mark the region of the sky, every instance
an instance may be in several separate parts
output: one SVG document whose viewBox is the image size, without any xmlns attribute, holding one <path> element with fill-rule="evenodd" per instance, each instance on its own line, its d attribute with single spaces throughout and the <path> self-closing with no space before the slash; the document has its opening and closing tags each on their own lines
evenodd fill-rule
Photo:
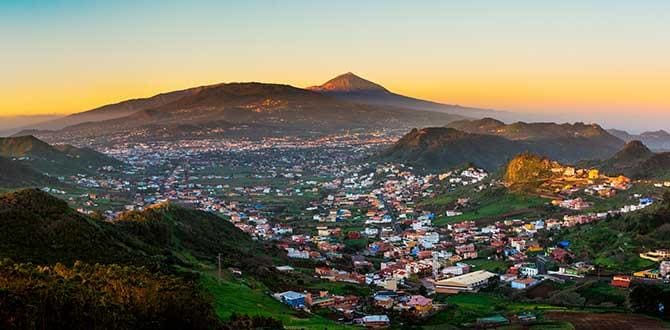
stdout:
<svg viewBox="0 0 670 330">
<path fill-rule="evenodd" d="M 130 98 L 147 97 L 161 92 L 220 82 L 253 81 L 286 83 L 300 87 L 320 84 L 339 74 L 351 71 L 401 94 L 447 103 L 528 113 L 540 119 L 585 120 L 635 131 L 670 127 L 670 1 L 571 0 L 557 1 L 371 1 L 267 1 L 129 1 L 1 0 L 0 5 L 0 116 L 74 113 Z"/>
</svg>

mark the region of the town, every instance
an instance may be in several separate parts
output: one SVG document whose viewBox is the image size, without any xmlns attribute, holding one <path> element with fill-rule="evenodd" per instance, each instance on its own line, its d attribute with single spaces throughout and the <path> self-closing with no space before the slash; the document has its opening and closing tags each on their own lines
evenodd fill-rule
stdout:
<svg viewBox="0 0 670 330">
<path fill-rule="evenodd" d="M 142 209 L 158 203 L 171 202 L 217 214 L 257 240 L 269 242 L 283 250 L 292 262 L 275 267 L 283 273 L 301 272 L 310 274 L 324 283 L 323 289 L 297 287 L 290 291 L 273 293 L 272 297 L 292 308 L 310 313 L 323 309 L 343 324 L 360 324 L 370 327 L 385 327 L 399 319 L 428 320 L 448 308 L 448 296 L 473 295 L 495 287 L 524 293 L 545 286 L 585 282 L 595 277 L 617 288 L 628 288 L 633 281 L 667 281 L 670 269 L 670 251 L 648 251 L 639 255 L 657 266 L 633 271 L 597 275 L 594 260 L 583 260 L 573 251 L 569 240 L 552 241 L 551 236 L 565 229 L 599 222 L 611 217 L 639 210 L 653 204 L 657 195 L 634 193 L 636 182 L 622 176 L 610 178 L 592 170 L 561 167 L 559 176 L 547 181 L 532 206 L 542 212 L 478 217 L 480 196 L 507 196 L 504 183 L 480 168 L 469 166 L 433 173 L 400 163 L 378 163 L 368 158 L 397 138 L 392 134 L 347 134 L 313 138 L 271 138 L 260 140 L 193 140 L 116 143 L 102 151 L 124 162 L 123 167 L 103 166 L 92 176 L 83 174 L 59 179 L 77 188 L 73 192 L 44 187 L 46 191 L 66 197 L 80 212 L 111 219 L 124 212 Z M 531 322 L 539 316 L 524 310 L 512 315 L 493 315 L 475 320 L 481 326 Z M 366 294 L 334 294 L 327 287 L 353 287 Z M 661 192 L 670 183 L 658 181 L 648 185 Z M 435 203 L 445 196 L 449 196 L 446 203 Z M 621 203 L 608 203 L 618 197 Z"/>
</svg>

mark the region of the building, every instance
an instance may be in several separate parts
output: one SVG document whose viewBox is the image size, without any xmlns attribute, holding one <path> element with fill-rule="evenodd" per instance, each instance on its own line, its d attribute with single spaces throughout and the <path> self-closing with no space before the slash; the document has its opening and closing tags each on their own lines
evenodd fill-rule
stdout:
<svg viewBox="0 0 670 330">
<path fill-rule="evenodd" d="M 530 277 L 525 278 L 512 280 L 511 284 L 511 288 L 515 289 L 522 290 L 529 288 L 538 284 L 540 281 L 535 279 L 531 277 Z"/>
<path fill-rule="evenodd" d="M 655 262 L 659 262 L 665 260 L 670 260 L 670 250 L 655 250 L 657 251 L 653 251 L 644 253 L 640 253 L 640 257 L 644 259 L 650 260 Z"/>
<path fill-rule="evenodd" d="M 521 275 L 530 277 L 539 275 L 539 270 L 535 264 L 527 263 L 522 265 L 522 266 L 518 268 L 518 273 Z"/>
<path fill-rule="evenodd" d="M 670 275 L 670 261 L 663 261 L 660 263 L 659 270 L 659 271 L 662 277 L 666 277 L 666 276 Z"/>
<path fill-rule="evenodd" d="M 629 276 L 621 275 L 613 276 L 613 277 L 610 285 L 616 287 L 627 288 L 630 286 L 631 282 L 631 277 Z"/>
<path fill-rule="evenodd" d="M 432 309 L 433 305 L 432 304 L 432 299 L 424 297 L 425 296 L 419 295 L 412 295 L 407 303 L 409 306 L 414 308 L 417 313 L 424 314 L 429 313 Z"/>
<path fill-rule="evenodd" d="M 280 294 L 279 295 L 281 301 L 286 304 L 292 307 L 293 308 L 301 308 L 305 306 L 305 295 L 297 292 L 292 291 L 288 291 Z"/>
<path fill-rule="evenodd" d="M 640 278 L 657 279 L 660 277 L 659 271 L 656 269 L 649 269 L 647 270 L 639 271 L 632 274 L 636 277 Z"/>
<path fill-rule="evenodd" d="M 370 315 L 363 317 L 361 321 L 364 325 L 369 328 L 384 328 L 389 326 L 390 324 L 390 320 L 388 316 L 386 315 Z"/>
<path fill-rule="evenodd" d="M 483 270 L 473 272 L 451 278 L 438 281 L 435 285 L 436 292 L 441 293 L 449 293 L 454 294 L 462 292 L 476 292 L 480 289 L 488 286 L 497 276 L 496 274 Z"/>
</svg>

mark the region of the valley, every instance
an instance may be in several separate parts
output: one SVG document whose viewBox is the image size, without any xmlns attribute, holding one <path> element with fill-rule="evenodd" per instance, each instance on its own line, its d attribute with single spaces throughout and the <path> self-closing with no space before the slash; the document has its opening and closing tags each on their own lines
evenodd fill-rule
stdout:
<svg viewBox="0 0 670 330">
<path fill-rule="evenodd" d="M 116 235 L 141 237 L 154 243 L 133 243 L 138 251 L 172 251 L 149 259 L 123 256 L 97 243 L 96 247 L 112 253 L 107 262 L 119 263 L 160 264 L 198 272 L 206 295 L 212 297 L 213 312 L 224 320 L 232 320 L 240 315 L 261 316 L 277 320 L 287 328 L 350 327 L 366 320 L 364 315 L 387 315 L 390 324 L 410 322 L 430 326 L 461 326 L 478 322 L 490 314 L 503 314 L 510 323 L 515 316 L 529 313 L 550 323 L 554 322 L 536 310 L 539 303 L 548 310 L 563 311 L 585 306 L 592 310 L 624 312 L 626 307 L 617 302 L 592 304 L 587 301 L 578 304 L 558 298 L 584 285 L 603 285 L 603 278 L 590 279 L 593 273 L 631 276 L 632 280 L 647 283 L 649 279 L 637 279 L 631 274 L 657 265 L 637 256 L 652 246 L 634 245 L 622 238 L 611 241 L 612 246 L 624 247 L 623 252 L 607 251 L 597 244 L 616 235 L 610 228 L 642 203 L 664 203 L 664 180 L 629 181 L 615 196 L 589 195 L 580 190 L 563 190 L 560 197 L 534 190 L 509 188 L 512 175 L 448 162 L 443 172 L 378 158 L 401 137 L 397 132 L 377 132 L 251 139 L 194 139 L 117 143 L 98 143 L 89 145 L 115 160 L 96 169 L 57 178 L 41 188 L 66 201 L 73 212 L 123 231 Z M 478 290 L 480 299 L 513 299 L 517 306 L 473 311 L 456 296 L 444 296 L 438 288 L 440 283 L 477 270 L 504 277 Z M 205 212 L 210 220 L 230 224 L 240 234 L 222 233 L 212 229 L 166 240 L 162 223 L 188 220 L 197 215 L 178 210 L 163 212 L 160 205 L 175 205 Z M 68 259 L 57 251 L 52 260 L 25 253 L 29 246 L 3 240 L 23 258 L 15 261 L 72 263 L 75 259 L 94 263 L 104 255 L 94 251 L 91 260 L 78 251 Z M 544 298 L 528 298 L 512 284 L 532 276 L 539 286 L 561 286 Z M 579 196 L 589 203 L 582 209 L 570 209 L 551 202 L 555 199 L 571 200 Z M 304 301 L 299 308 L 282 299 L 285 292 L 297 292 Z M 567 249 L 570 259 L 554 259 L 562 241 L 574 243 Z M 408 303 L 414 296 L 432 302 L 427 310 Z M 543 187 L 556 179 L 548 166 L 548 176 L 531 179 L 543 182 L 534 187 Z M 595 241 L 579 236 L 584 229 L 600 236 Z M 224 253 L 221 277 L 217 270 L 217 254 Z M 665 249 L 665 239 L 654 242 L 654 248 Z M 235 260 L 238 255 L 247 255 L 248 265 Z M 15 195 L 12 199 L 34 199 L 38 197 Z M 243 244 L 238 234 L 254 240 Z M 216 241 L 207 244 L 208 231 Z M 256 252 L 246 250 L 257 245 Z"/>
<path fill-rule="evenodd" d="M 11 319 L 0 315 L 0 326 L 28 328 L 32 319 L 45 324 L 109 325 L 116 320 L 119 328 L 145 327 L 147 321 L 165 328 L 223 329 L 244 328 L 334 329 L 367 328 L 578 328 L 603 314 L 623 318 L 631 313 L 653 326 L 663 324 L 649 303 L 668 298 L 670 186 L 665 169 L 665 153 L 654 153 L 640 142 L 624 142 L 595 124 L 505 123 L 491 118 L 463 119 L 465 108 L 449 114 L 450 105 L 429 111 L 347 103 L 341 94 L 332 97 L 318 94 L 346 88 L 380 89 L 347 74 L 349 82 L 335 81 L 330 88 L 303 90 L 284 85 L 256 84 L 226 84 L 201 87 L 125 104 L 115 116 L 115 104 L 92 111 L 103 116 L 94 121 L 48 130 L 32 130 L 0 140 L 0 190 L 0 255 L 0 280 L 12 294 L 0 296 L 0 304 L 12 304 Z M 54 300 L 53 310 L 67 309 L 71 299 L 78 301 L 72 314 L 37 313 L 27 306 Z M 113 317 L 105 317 L 100 305 L 112 301 Z M 112 274 L 98 281 L 88 280 L 102 273 Z M 147 309 L 137 301 L 149 296 Z M 181 309 L 191 303 L 198 308 Z"/>
</svg>

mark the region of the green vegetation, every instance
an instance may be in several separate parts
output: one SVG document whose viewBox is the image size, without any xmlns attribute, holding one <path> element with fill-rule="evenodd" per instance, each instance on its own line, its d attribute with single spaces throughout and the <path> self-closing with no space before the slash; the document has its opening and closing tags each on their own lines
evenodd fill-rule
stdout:
<svg viewBox="0 0 670 330">
<path fill-rule="evenodd" d="M 380 157 L 385 160 L 407 162 L 427 168 L 440 169 L 451 169 L 471 163 L 488 170 L 493 171 L 502 166 L 512 157 L 524 149 L 519 143 L 498 136 L 468 133 L 451 128 L 441 127 L 429 127 L 421 129 L 414 129 L 404 136 L 385 152 Z"/>
<path fill-rule="evenodd" d="M 442 225 L 469 220 L 479 220 L 487 218 L 494 218 L 498 219 L 531 213 L 538 212 L 546 205 L 547 200 L 536 196 L 516 193 L 495 192 L 487 194 L 483 194 L 476 200 L 471 202 L 476 204 L 471 210 L 465 210 L 463 214 L 458 216 L 450 217 L 443 216 L 438 218 L 434 221 L 436 225 Z"/>
<path fill-rule="evenodd" d="M 346 327 L 317 315 L 312 315 L 300 313 L 271 297 L 270 292 L 262 283 L 252 278 L 236 278 L 229 276 L 220 281 L 216 277 L 204 274 L 201 278 L 201 284 L 213 297 L 216 314 L 222 319 L 227 320 L 235 313 L 270 317 L 279 320 L 288 328 L 345 329 Z"/>
<path fill-rule="evenodd" d="M 532 312 L 540 312 L 546 310 L 564 310 L 567 308 L 537 303 L 514 302 L 502 296 L 491 293 L 478 293 L 476 294 L 460 294 L 446 297 L 445 302 L 448 307 L 428 320 L 427 325 L 434 326 L 446 324 L 457 325 L 475 321 L 477 317 L 488 316 L 498 314 L 518 313 L 527 311 Z"/>
<path fill-rule="evenodd" d="M 631 272 L 653 267 L 657 264 L 639 257 L 639 253 L 649 250 L 667 248 L 670 244 L 670 195 L 666 194 L 663 199 L 645 210 L 600 221 L 596 223 L 575 228 L 566 229 L 559 233 L 557 239 L 572 241 L 571 249 L 581 258 L 590 259 L 597 265 L 613 271 L 624 272 Z"/>
<path fill-rule="evenodd" d="M 216 318 L 208 300 L 199 293 L 194 282 L 183 277 L 152 273 L 143 268 L 115 265 L 93 265 L 77 262 L 71 268 L 58 263 L 52 266 L 38 266 L 30 264 L 17 264 L 10 260 L 6 259 L 0 263 L 0 328 L 7 329 L 146 329 L 150 328 L 173 329 L 213 329 L 220 326 L 220 322 Z"/>
<path fill-rule="evenodd" d="M 0 138 L 0 156 L 10 158 L 26 158 L 23 163 L 42 173 L 47 173 L 53 176 L 58 175 L 74 175 L 80 173 L 88 173 L 92 170 L 106 165 L 121 165 L 120 161 L 107 156 L 90 149 L 85 148 L 81 149 L 66 145 L 54 147 L 32 136 L 22 136 L 20 137 L 14 137 Z"/>
<path fill-rule="evenodd" d="M 14 311 L 26 319 L 43 320 L 48 323 L 62 321 L 64 327 L 71 324 L 63 320 L 71 320 L 76 324 L 88 325 L 92 322 L 108 323 L 97 309 L 102 302 L 111 299 L 100 295 L 101 303 L 80 298 L 102 289 L 98 287 L 91 289 L 89 285 L 108 285 L 122 292 L 126 285 L 120 282 L 102 283 L 113 280 L 115 270 L 122 269 L 128 280 L 145 289 L 142 283 L 149 285 L 152 275 L 162 279 L 160 272 L 168 272 L 174 275 L 174 281 L 192 281 L 198 276 L 189 269 L 210 269 L 218 253 L 222 255 L 223 267 L 237 267 L 259 279 L 265 287 L 272 285 L 273 289 L 293 284 L 294 278 L 283 277 L 274 270 L 271 256 L 265 248 L 225 220 L 211 214 L 167 204 L 151 208 L 141 212 L 128 212 L 112 223 L 100 221 L 81 214 L 68 207 L 67 203 L 38 190 L 24 190 L 0 196 L 0 257 L 15 257 L 16 261 L 38 263 L 46 266 L 27 266 L 46 276 L 48 283 L 35 283 L 38 288 L 46 287 L 46 292 L 30 290 L 32 284 L 10 272 L 11 267 L 25 267 L 11 261 L 3 265 L 8 273 L 0 274 L 0 280 L 4 280 L 9 291 L 0 291 L 0 299 L 5 298 L 19 310 Z M 155 301 L 161 301 L 160 308 L 171 309 L 166 312 L 188 318 L 180 322 L 173 322 L 183 328 L 202 328 L 196 323 L 192 327 L 184 324 L 191 321 L 188 310 L 180 311 L 191 307 L 190 297 L 172 301 L 169 294 L 178 294 L 175 288 L 149 287 L 150 293 L 137 292 L 138 297 L 123 298 L 138 300 L 146 298 L 149 311 L 130 308 L 114 311 L 109 317 L 126 317 L 129 321 L 162 323 L 162 310 L 151 305 Z M 91 270 L 92 275 L 66 275 L 82 281 L 83 287 L 51 277 L 44 269 L 65 269 L 72 264 L 75 272 L 84 264 L 78 260 L 104 267 Z M 85 308 L 79 305 L 75 309 L 91 319 L 71 317 L 63 310 L 70 299 L 93 305 Z M 238 314 L 246 310 L 231 310 L 238 313 L 229 321 L 236 324 L 272 324 L 272 319 L 249 319 Z M 36 299 L 45 304 L 52 299 L 62 299 L 50 309 L 25 310 Z M 199 308 L 200 313 L 208 313 L 211 307 L 205 299 L 202 304 L 194 298 L 192 306 Z M 199 294 L 195 287 L 187 287 L 195 298 Z M 65 295 L 53 298 L 49 295 L 61 292 Z M 120 328 L 136 328 L 120 322 Z M 134 265 L 147 267 L 118 266 L 114 264 Z M 68 266 L 51 266 L 61 262 Z M 139 272 L 139 278 L 134 277 L 134 272 Z M 24 287 L 30 292 L 20 292 Z M 36 272 L 25 270 L 28 275 Z M 42 314 L 52 312 L 54 316 Z"/>
<path fill-rule="evenodd" d="M 611 305 L 623 307 L 628 293 L 626 289 L 618 288 L 612 286 L 604 282 L 588 282 L 581 286 L 576 292 L 586 299 L 585 303 L 589 305 Z"/>
<path fill-rule="evenodd" d="M 493 260 L 495 259 L 490 260 L 482 258 L 477 259 L 467 260 L 466 259 L 465 263 L 475 266 L 474 270 L 486 270 L 494 272 L 501 273 L 505 271 L 509 267 L 509 263 L 503 260 Z"/>
<path fill-rule="evenodd" d="M 57 185 L 59 181 L 45 176 L 36 171 L 19 161 L 13 161 L 4 157 L 0 157 L 0 187 L 5 188 L 34 187 L 41 187 L 47 185 Z"/>
</svg>

